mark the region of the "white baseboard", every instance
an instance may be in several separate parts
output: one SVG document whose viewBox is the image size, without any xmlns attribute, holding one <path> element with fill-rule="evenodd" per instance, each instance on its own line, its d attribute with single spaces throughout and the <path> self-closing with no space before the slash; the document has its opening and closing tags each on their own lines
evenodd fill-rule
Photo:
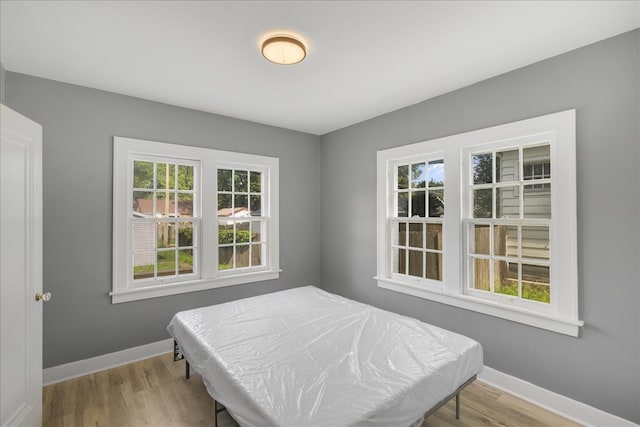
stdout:
<svg viewBox="0 0 640 427">
<path fill-rule="evenodd" d="M 581 424 L 596 427 L 640 427 L 639 425 L 629 421 L 522 380 L 484 365 L 483 371 L 477 376 L 479 380 Z M 43 370 L 43 381 L 44 385 L 56 383 L 152 357 L 172 351 L 173 347 L 173 339 L 164 340 L 91 358 L 49 368 Z"/>
<path fill-rule="evenodd" d="M 578 423 L 594 427 L 638 427 L 639 425 L 627 420 L 574 400 L 520 379 L 493 369 L 485 365 L 482 371 L 478 376 L 479 380 L 509 393 Z"/>
<path fill-rule="evenodd" d="M 44 369 L 43 372 L 43 385 L 47 385 L 56 383 L 108 369 L 173 351 L 173 339 L 167 339 L 160 341 L 107 354 L 91 358 Z"/>
</svg>

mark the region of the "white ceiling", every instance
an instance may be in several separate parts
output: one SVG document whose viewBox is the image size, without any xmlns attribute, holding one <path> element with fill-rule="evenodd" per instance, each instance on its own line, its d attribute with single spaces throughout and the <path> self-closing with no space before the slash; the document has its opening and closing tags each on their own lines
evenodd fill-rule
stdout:
<svg viewBox="0 0 640 427">
<path fill-rule="evenodd" d="M 95 88 L 320 135 L 624 32 L 640 27 L 640 1 L 228 1 L 1 1 L 0 59 L 7 70 Z M 288 29 L 305 37 L 310 45 L 306 61 L 292 66 L 276 66 L 263 59 L 258 48 L 260 36 L 270 30 Z"/>
</svg>

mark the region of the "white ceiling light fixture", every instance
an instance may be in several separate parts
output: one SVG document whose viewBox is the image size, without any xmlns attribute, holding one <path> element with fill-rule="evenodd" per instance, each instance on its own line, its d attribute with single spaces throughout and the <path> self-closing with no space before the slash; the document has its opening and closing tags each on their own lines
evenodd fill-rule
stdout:
<svg viewBox="0 0 640 427">
<path fill-rule="evenodd" d="M 297 64 L 306 58 L 306 46 L 301 40 L 289 34 L 277 34 L 269 37 L 262 43 L 261 50 L 264 57 L 269 61 L 276 64 L 285 65 L 290 65 Z"/>
</svg>

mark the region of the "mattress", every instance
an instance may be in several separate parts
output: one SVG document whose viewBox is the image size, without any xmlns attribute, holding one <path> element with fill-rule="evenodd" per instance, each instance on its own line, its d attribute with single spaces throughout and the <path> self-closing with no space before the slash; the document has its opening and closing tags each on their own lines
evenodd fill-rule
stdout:
<svg viewBox="0 0 640 427">
<path fill-rule="evenodd" d="M 201 375 L 209 394 L 224 406 L 240 425 L 293 427 L 312 426 L 409 426 L 419 424 L 426 412 L 452 393 L 467 380 L 480 371 L 483 364 L 482 347 L 478 342 L 461 335 L 403 316 L 350 300 L 324 291 L 312 286 L 307 286 L 217 305 L 179 312 L 171 320 L 168 330 L 180 346 L 192 368 Z"/>
</svg>

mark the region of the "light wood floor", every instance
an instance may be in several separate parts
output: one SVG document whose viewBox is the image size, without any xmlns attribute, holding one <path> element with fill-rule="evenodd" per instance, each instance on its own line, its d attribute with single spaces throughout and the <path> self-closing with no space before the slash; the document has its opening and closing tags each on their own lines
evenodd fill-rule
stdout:
<svg viewBox="0 0 640 427">
<path fill-rule="evenodd" d="M 212 400 L 203 385 L 200 376 L 192 372 L 190 380 L 184 379 L 184 361 L 173 363 L 172 354 L 163 355 L 45 387 L 43 391 L 43 426 L 95 426 L 212 426 Z M 479 426 L 521 426 L 525 427 L 548 426 L 576 426 L 576 424 L 515 397 L 477 381 L 461 392 L 461 416 L 459 420 L 455 420 L 455 404 L 453 399 L 426 420 L 422 427 Z M 235 422 L 225 410 L 218 415 L 219 427 L 237 427 Z"/>
</svg>

